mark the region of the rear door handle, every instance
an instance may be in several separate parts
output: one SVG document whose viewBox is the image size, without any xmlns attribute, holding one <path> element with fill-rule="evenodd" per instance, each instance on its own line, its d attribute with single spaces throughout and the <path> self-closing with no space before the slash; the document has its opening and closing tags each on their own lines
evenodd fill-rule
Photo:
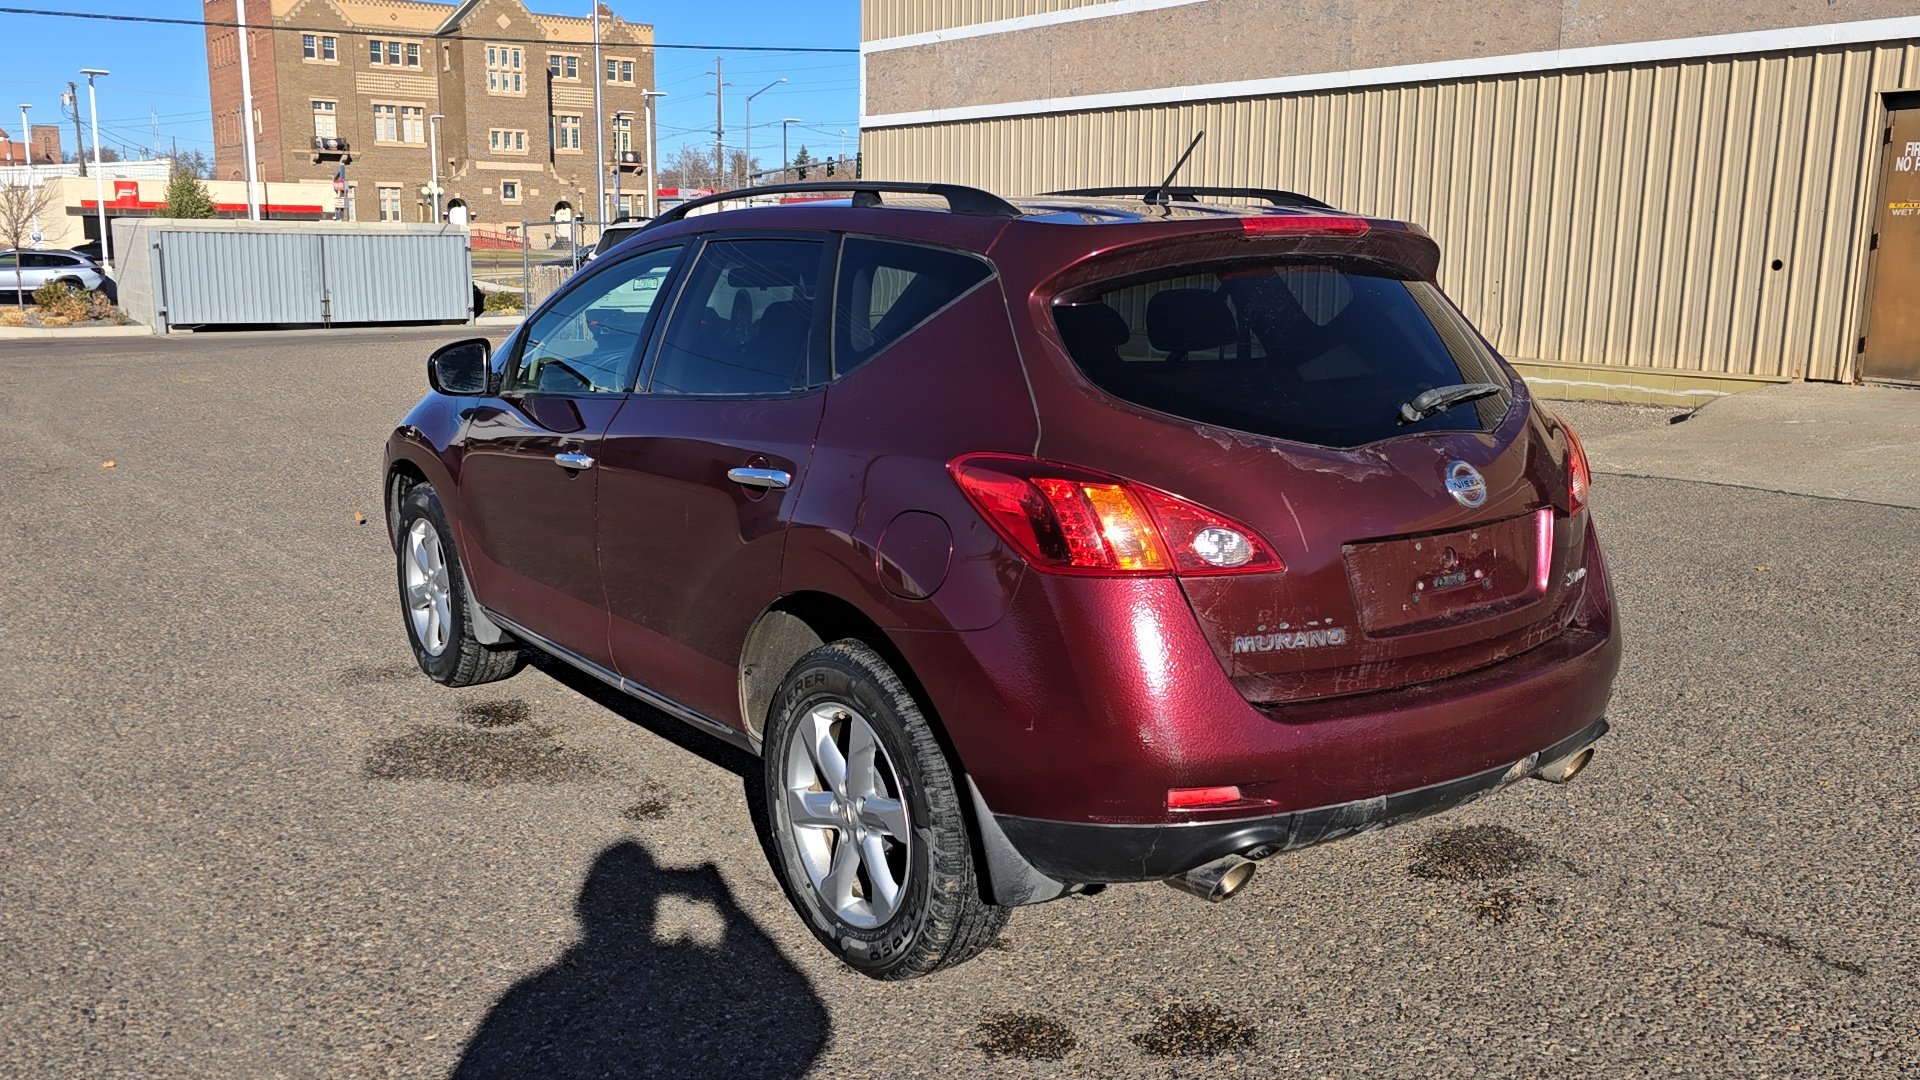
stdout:
<svg viewBox="0 0 1920 1080">
<path fill-rule="evenodd" d="M 791 475 L 785 471 L 773 469 L 736 467 L 728 470 L 727 475 L 728 479 L 743 486 L 775 490 L 788 488 L 791 482 Z"/>
<path fill-rule="evenodd" d="M 597 462 L 592 456 L 578 453 L 558 453 L 554 455 L 555 463 L 565 469 L 578 471 L 593 468 Z"/>
</svg>

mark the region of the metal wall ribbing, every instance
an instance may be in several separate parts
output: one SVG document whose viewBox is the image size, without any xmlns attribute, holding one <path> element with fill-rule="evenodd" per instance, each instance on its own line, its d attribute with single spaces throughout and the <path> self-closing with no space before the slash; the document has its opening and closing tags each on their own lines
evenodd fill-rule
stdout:
<svg viewBox="0 0 1920 1080">
<path fill-rule="evenodd" d="M 1181 178 L 1191 183 L 1273 186 L 1303 191 L 1355 211 L 1418 221 L 1444 246 L 1440 282 L 1504 353 L 1516 359 L 1650 367 L 1674 371 L 1851 380 L 1854 372 L 1884 112 L 1879 92 L 1920 85 L 1920 47 L 1900 42 L 1229 100 L 873 129 L 862 134 L 868 175 L 881 178 L 961 181 L 1011 194 L 1072 186 L 1157 181 L 1195 130 L 1208 134 Z"/>
</svg>

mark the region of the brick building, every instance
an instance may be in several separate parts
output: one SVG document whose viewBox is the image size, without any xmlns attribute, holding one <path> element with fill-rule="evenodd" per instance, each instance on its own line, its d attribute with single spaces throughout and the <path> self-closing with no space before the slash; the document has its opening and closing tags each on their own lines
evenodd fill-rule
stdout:
<svg viewBox="0 0 1920 1080">
<path fill-rule="evenodd" d="M 653 88 L 653 27 L 624 21 L 601 6 L 603 69 L 594 71 L 591 20 L 531 13 L 519 0 L 466 0 L 458 5 L 396 0 L 256 0 L 247 7 L 256 150 L 262 181 L 329 180 L 345 165 L 347 217 L 359 220 L 430 221 L 431 117 L 439 115 L 440 186 L 448 219 L 498 229 L 527 220 L 596 216 L 594 81 L 600 77 L 609 159 L 628 151 L 651 163 L 654 149 L 644 145 L 644 91 Z M 230 26 L 207 27 L 208 69 L 214 119 L 216 177 L 223 180 L 245 178 L 238 31 Z M 629 165 L 621 209 L 637 209 L 646 176 Z M 205 0 L 208 23 L 235 23 L 235 0 Z"/>
<path fill-rule="evenodd" d="M 59 125 L 31 124 L 29 142 L 23 143 L 12 138 L 6 130 L 0 130 L 0 165 L 27 165 L 31 156 L 31 164 L 59 164 L 63 159 Z"/>
</svg>

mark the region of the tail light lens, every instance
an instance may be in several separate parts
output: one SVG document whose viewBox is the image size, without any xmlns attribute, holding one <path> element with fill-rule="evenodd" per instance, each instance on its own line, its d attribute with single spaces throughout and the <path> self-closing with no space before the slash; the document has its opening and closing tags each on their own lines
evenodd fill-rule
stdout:
<svg viewBox="0 0 1920 1080">
<path fill-rule="evenodd" d="M 1568 478 L 1569 514 L 1578 514 L 1586 507 L 1590 493 L 1591 479 L 1590 467 L 1583 446 L 1574 431 L 1562 422 L 1562 427 L 1568 446 Z"/>
<path fill-rule="evenodd" d="M 1090 470 L 1013 455 L 981 454 L 957 458 L 948 466 L 959 487 L 992 526 L 1032 564 L 1055 571 L 1092 574 L 1165 574 L 1198 575 L 1281 571 L 1285 567 L 1267 543 L 1248 527 L 1175 496 Z"/>
</svg>

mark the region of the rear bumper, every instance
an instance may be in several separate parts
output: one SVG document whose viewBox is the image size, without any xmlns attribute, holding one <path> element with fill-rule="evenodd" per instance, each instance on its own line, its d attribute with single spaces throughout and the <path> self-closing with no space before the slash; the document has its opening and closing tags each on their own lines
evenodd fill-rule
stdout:
<svg viewBox="0 0 1920 1080">
<path fill-rule="evenodd" d="M 1254 818 L 1158 825 L 1113 825 L 1055 821 L 1008 815 L 993 815 L 1002 832 L 1035 870 L 1057 881 L 1082 883 L 1162 880 L 1233 853 L 1257 859 L 1382 828 L 1456 808 L 1530 775 L 1540 765 L 1569 755 L 1605 735 L 1609 726 L 1603 717 L 1577 733 L 1511 763 L 1447 781 L 1367 799 Z"/>
</svg>

